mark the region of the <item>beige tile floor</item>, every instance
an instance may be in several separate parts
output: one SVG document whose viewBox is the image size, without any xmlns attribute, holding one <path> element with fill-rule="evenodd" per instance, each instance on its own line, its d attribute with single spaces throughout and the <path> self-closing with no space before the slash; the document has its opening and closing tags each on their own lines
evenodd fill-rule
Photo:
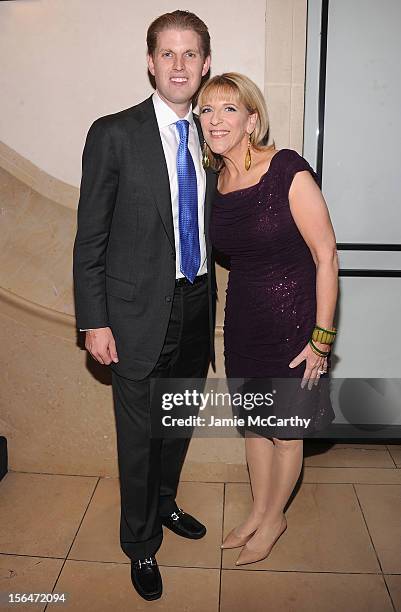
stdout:
<svg viewBox="0 0 401 612">
<path fill-rule="evenodd" d="M 349 612 L 372 612 L 401 611 L 401 445 L 349 444 L 328 445 L 310 442 L 306 452 L 302 483 L 287 512 L 288 528 L 267 560 L 249 566 L 235 567 L 237 551 L 220 551 L 221 538 L 246 515 L 251 502 L 250 487 L 241 470 L 226 471 L 239 477 L 228 482 L 210 482 L 210 474 L 204 474 L 204 481 L 181 481 L 178 503 L 203 521 L 208 527 L 207 536 L 200 541 L 188 541 L 166 531 L 163 544 L 157 556 L 164 581 L 164 596 L 156 602 L 145 602 L 137 596 L 130 583 L 129 562 L 118 546 L 119 501 L 118 480 L 105 478 L 10 472 L 0 483 L 0 610 L 45 610 L 50 608 L 88 612 L 160 610 L 168 612 L 268 612 L 332 612 L 345 609 Z M 39 604 L 11 605 L 6 603 L 6 593 L 67 593 L 66 604 Z"/>
</svg>

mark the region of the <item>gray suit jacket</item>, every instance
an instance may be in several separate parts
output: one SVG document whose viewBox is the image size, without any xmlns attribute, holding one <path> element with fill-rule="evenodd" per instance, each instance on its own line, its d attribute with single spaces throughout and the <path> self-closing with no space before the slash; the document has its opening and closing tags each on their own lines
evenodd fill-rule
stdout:
<svg viewBox="0 0 401 612">
<path fill-rule="evenodd" d="M 148 375 L 155 365 L 162 348 L 171 312 L 175 283 L 175 246 L 168 172 L 152 100 L 149 98 L 137 106 L 97 119 L 89 130 L 83 154 L 81 190 L 78 211 L 78 225 L 74 248 L 74 281 L 77 328 L 93 328 L 110 326 L 116 341 L 119 363 L 110 365 L 119 374 L 131 379 L 141 379 Z M 205 227 L 207 254 L 211 353 L 214 366 L 214 339 L 216 282 L 208 229 L 213 195 L 216 187 L 216 173 L 207 170 L 205 205 Z"/>
</svg>

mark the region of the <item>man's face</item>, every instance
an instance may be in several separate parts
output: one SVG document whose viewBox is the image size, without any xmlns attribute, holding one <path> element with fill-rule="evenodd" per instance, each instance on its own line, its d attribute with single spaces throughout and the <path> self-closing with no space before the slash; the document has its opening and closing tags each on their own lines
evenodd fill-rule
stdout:
<svg viewBox="0 0 401 612">
<path fill-rule="evenodd" d="M 204 58 L 201 51 L 199 35 L 192 30 L 184 30 L 168 29 L 158 33 L 157 46 L 153 56 L 148 55 L 148 67 L 150 72 L 155 78 L 157 91 L 164 100 L 173 110 L 177 110 L 188 104 L 199 87 L 202 77 L 208 72 L 210 64 L 210 57 Z"/>
</svg>

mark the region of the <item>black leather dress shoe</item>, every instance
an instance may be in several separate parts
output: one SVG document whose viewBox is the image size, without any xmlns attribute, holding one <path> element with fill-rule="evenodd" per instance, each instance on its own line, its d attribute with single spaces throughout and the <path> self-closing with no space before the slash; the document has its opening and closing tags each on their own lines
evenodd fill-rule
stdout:
<svg viewBox="0 0 401 612">
<path fill-rule="evenodd" d="M 162 594 L 162 581 L 157 562 L 155 557 L 149 557 L 144 559 L 135 561 L 131 560 L 131 579 L 134 587 L 140 596 L 146 600 L 154 600 L 160 598 Z"/>
<path fill-rule="evenodd" d="M 182 509 L 179 508 L 170 515 L 161 517 L 162 524 L 178 535 L 184 537 L 191 539 L 201 539 L 206 533 L 206 527 L 192 516 L 184 512 Z"/>
</svg>

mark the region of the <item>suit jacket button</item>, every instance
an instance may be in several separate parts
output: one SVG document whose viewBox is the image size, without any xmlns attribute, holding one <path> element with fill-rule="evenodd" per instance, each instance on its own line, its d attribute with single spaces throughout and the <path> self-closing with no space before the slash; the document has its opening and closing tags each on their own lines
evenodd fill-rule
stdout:
<svg viewBox="0 0 401 612">
<path fill-rule="evenodd" d="M 167 296 L 166 295 L 165 300 L 167 303 L 171 302 L 172 298 L 171 296 Z"/>
</svg>

